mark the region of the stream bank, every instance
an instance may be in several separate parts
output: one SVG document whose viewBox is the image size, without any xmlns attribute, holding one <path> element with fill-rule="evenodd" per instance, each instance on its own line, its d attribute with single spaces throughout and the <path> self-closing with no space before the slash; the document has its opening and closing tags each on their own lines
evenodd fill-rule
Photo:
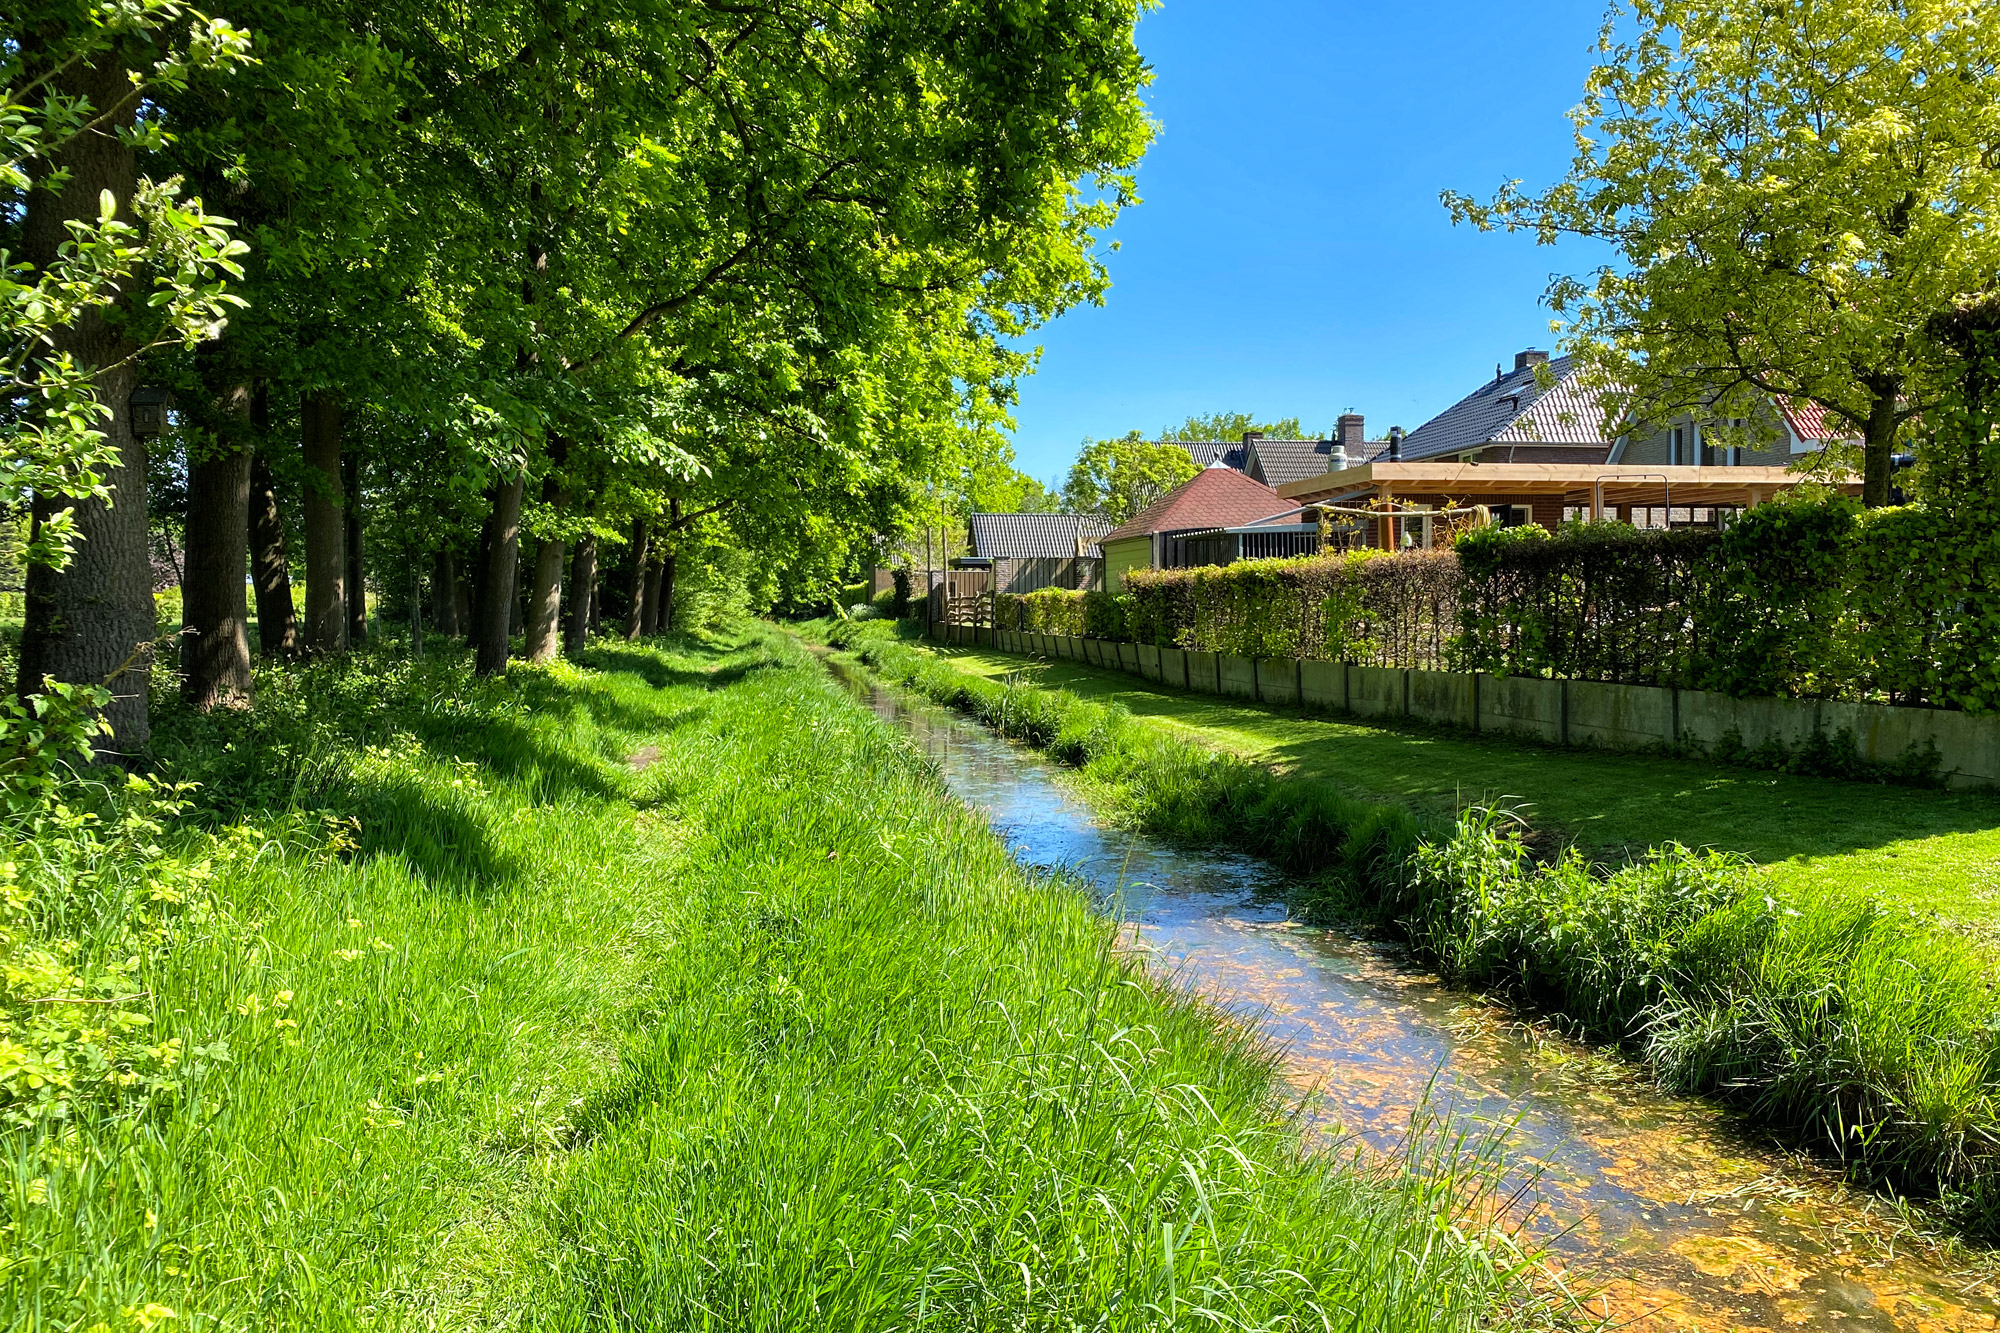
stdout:
<svg viewBox="0 0 2000 1333">
<path fill-rule="evenodd" d="M 1286 916 L 1283 877 L 1267 863 L 1231 853 L 1189 850 L 1102 826 L 1041 758 L 932 706 L 913 704 L 854 675 L 848 683 L 877 713 L 908 733 L 932 759 L 952 792 L 984 815 L 1023 863 L 1080 874 L 1161 967 L 1255 1027 L 1281 1051 L 1312 1130 L 1343 1150 L 1390 1152 L 1406 1138 L 1413 1113 L 1426 1106 L 1477 1137 L 1506 1125 L 1505 1162 L 1520 1224 L 1593 1292 L 1592 1307 L 1619 1325 L 1651 1329 L 1775 1329 L 1809 1327 L 1922 1331 L 2000 1328 L 2000 1304 L 1984 1270 L 1957 1269 L 1875 1200 L 1843 1186 L 1834 1174 L 1759 1146 L 1714 1108 L 1650 1090 L 1622 1063 L 1535 1029 L 1438 981 L 1396 952 L 1337 931 L 1304 927 Z"/>
</svg>

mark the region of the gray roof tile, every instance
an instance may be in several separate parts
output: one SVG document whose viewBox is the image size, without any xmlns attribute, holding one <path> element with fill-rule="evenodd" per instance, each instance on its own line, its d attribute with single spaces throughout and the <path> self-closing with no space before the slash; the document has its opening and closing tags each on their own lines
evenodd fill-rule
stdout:
<svg viewBox="0 0 2000 1333">
<path fill-rule="evenodd" d="M 1573 360 L 1564 356 L 1547 363 L 1557 383 L 1545 392 L 1536 383 L 1533 367 L 1517 370 L 1487 383 L 1410 434 L 1403 442 L 1401 460 L 1414 461 L 1465 452 L 1490 444 L 1603 444 L 1602 408 L 1598 394 L 1579 385 Z M 1386 456 L 1371 444 L 1369 462 Z"/>
<path fill-rule="evenodd" d="M 1246 446 L 1239 440 L 1229 441 L 1174 441 L 1187 451 L 1198 468 L 1206 468 L 1218 461 L 1230 468 L 1240 471 L 1244 470 L 1247 460 Z"/>
<path fill-rule="evenodd" d="M 970 516 L 972 551 L 975 556 L 1002 559 L 1069 558 L 1079 554 L 1079 539 L 1088 545 L 1085 554 L 1096 555 L 1095 542 L 1113 526 L 1099 517 L 1029 513 L 975 513 Z"/>
</svg>

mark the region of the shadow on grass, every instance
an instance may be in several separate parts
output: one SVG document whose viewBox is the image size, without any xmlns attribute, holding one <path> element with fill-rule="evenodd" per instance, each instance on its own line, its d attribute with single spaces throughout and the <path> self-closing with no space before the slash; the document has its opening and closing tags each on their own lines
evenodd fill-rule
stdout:
<svg viewBox="0 0 2000 1333">
<path fill-rule="evenodd" d="M 314 664 L 290 669 L 292 689 L 271 691 L 263 709 L 196 714 L 168 702 L 160 711 L 157 752 L 165 773 L 197 782 L 198 820 L 232 821 L 292 808 L 360 819 L 362 856 L 400 856 L 427 882 L 489 889 L 517 881 L 525 866 L 504 848 L 506 830 L 489 828 L 488 809 L 455 796 L 446 773 L 393 758 L 399 742 L 432 761 L 470 765 L 514 799 L 541 806 L 575 800 L 660 805 L 674 798 L 659 776 L 640 778 L 628 765 L 630 752 L 702 721 L 709 705 L 685 696 L 663 696 L 651 704 L 627 687 L 624 699 L 597 682 L 524 671 L 500 681 L 476 681 L 455 662 L 415 668 L 358 657 L 350 664 Z M 642 650 L 619 654 L 630 662 L 663 664 Z M 688 683 L 706 691 L 712 678 L 695 671 Z M 366 758 L 376 746 L 388 747 L 383 759 Z"/>
<path fill-rule="evenodd" d="M 488 824 L 457 803 L 442 798 L 413 774 L 389 773 L 353 784 L 351 810 L 360 820 L 359 858 L 366 860 L 387 856 L 401 860 L 414 876 L 432 887 L 461 894 L 486 893 L 518 883 L 528 871 L 521 859 L 503 850 Z"/>
<path fill-rule="evenodd" d="M 643 649 L 600 646 L 588 650 L 579 661 L 582 665 L 607 672 L 635 675 L 656 689 L 689 688 L 713 691 L 724 689 L 778 665 L 774 660 L 761 656 L 708 670 L 692 670 L 674 665 Z M 674 651 L 690 656 L 701 655 L 720 661 L 742 650 L 734 647 L 726 648 L 692 642 L 674 645 Z"/>
</svg>

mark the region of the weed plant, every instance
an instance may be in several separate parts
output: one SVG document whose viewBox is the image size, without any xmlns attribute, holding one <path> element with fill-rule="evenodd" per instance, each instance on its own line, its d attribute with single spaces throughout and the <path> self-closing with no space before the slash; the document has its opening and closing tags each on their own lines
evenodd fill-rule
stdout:
<svg viewBox="0 0 2000 1333">
<path fill-rule="evenodd" d="M 415 663 L 382 653 L 261 674 L 255 714 L 166 715 L 157 730 L 166 778 L 131 790 L 72 782 L 15 821 L 5 1020 L 57 1015 L 41 1053 L 90 1076 L 0 1079 L 0 1323 L 22 1329 L 300 1328 L 1473 1329 L 1522 1318 L 1518 1255 L 1488 1233 L 1448 1167 L 1369 1177 L 1299 1150 L 1268 1053 L 1192 998 L 1150 983 L 1079 890 L 1024 874 L 904 740 L 845 698 L 803 654 L 767 634 L 738 648 L 598 646 L 583 665 L 517 669 L 483 682 L 450 655 Z M 1111 717 L 1067 719 L 1049 739 L 1079 757 L 1114 753 Z M 86 990 L 53 1007 L 16 961 L 58 958 Z"/>
<path fill-rule="evenodd" d="M 1738 857 L 1668 844 L 1620 867 L 1594 867 L 1573 851 L 1537 858 L 1521 821 L 1495 808 L 1468 808 L 1454 820 L 1431 819 L 1195 746 L 1116 707 L 1010 679 L 968 676 L 937 656 L 879 633 L 838 634 L 876 671 L 1077 767 L 1134 824 L 1189 841 L 1228 844 L 1269 857 L 1294 876 L 1293 907 L 1306 918 L 1353 917 L 1396 930 L 1453 981 L 1519 997 L 1572 1024 L 1582 1035 L 1622 1044 L 1671 1088 L 1730 1099 L 1760 1122 L 1845 1163 L 1858 1179 L 1935 1198 L 1972 1235 L 2000 1235 L 2000 1008 L 1976 945 L 1919 914 L 1860 895 L 1811 894 L 1780 902 L 1755 866 Z"/>
</svg>

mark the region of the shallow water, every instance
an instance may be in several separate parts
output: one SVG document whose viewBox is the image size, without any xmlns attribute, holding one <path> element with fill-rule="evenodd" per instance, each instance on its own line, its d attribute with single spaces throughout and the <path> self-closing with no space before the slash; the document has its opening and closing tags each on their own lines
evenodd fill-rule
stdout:
<svg viewBox="0 0 2000 1333">
<path fill-rule="evenodd" d="M 1395 1149 L 1423 1101 L 1473 1128 L 1504 1124 L 1509 1190 L 1523 1196 L 1513 1216 L 1590 1295 L 1589 1307 L 1619 1327 L 1646 1329 L 2000 1330 L 2000 1298 L 1981 1272 L 1958 1272 L 1827 1172 L 1756 1145 L 1711 1107 L 1656 1092 L 1619 1062 L 1517 1022 L 1466 993 L 1451 991 L 1383 945 L 1289 922 L 1278 896 L 1284 881 L 1269 864 L 1224 852 L 1189 850 L 1102 826 L 1042 758 L 941 710 L 857 685 L 863 699 L 928 753 L 952 791 L 986 817 L 1024 865 L 1064 869 L 1090 882 L 1161 967 L 1258 1029 L 1280 1050 L 1316 1124 L 1363 1151 Z"/>
</svg>

